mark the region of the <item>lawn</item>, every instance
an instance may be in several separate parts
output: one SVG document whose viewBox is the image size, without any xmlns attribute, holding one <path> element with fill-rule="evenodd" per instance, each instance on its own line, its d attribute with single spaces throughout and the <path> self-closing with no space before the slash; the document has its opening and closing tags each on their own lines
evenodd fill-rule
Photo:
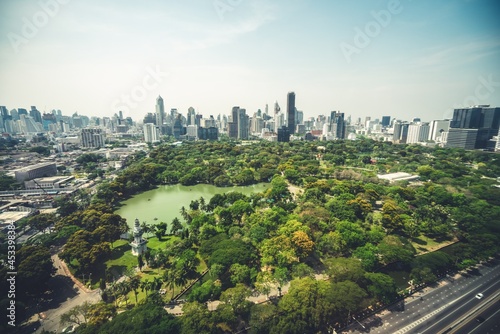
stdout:
<svg viewBox="0 0 500 334">
<path fill-rule="evenodd" d="M 120 276 L 124 274 L 127 269 L 133 269 L 137 267 L 138 261 L 136 256 L 132 255 L 130 246 L 128 241 L 124 240 L 120 240 L 114 242 L 110 259 L 105 262 L 106 268 L 112 272 L 116 276 Z M 171 245 L 175 241 L 180 239 L 176 236 L 165 236 L 160 242 L 157 237 L 150 237 L 147 244 L 148 249 L 165 249 Z M 151 281 L 156 277 L 162 278 L 164 269 L 152 269 L 145 267 L 142 272 L 137 272 L 142 281 L 148 280 Z M 207 265 L 200 258 L 199 254 L 196 255 L 200 259 L 200 263 L 197 267 L 197 271 L 200 273 L 207 269 Z M 163 284 L 162 288 L 166 290 L 164 297 L 168 301 L 172 295 L 172 290 L 168 289 Z M 129 304 L 135 304 L 135 296 L 134 292 L 131 292 L 127 295 Z M 146 293 L 139 288 L 137 298 L 139 302 L 146 297 Z M 176 286 L 174 292 L 177 293 L 183 288 Z"/>
<path fill-rule="evenodd" d="M 414 238 L 411 240 L 412 244 L 417 251 L 417 255 L 420 255 L 425 253 L 434 251 L 451 244 L 456 242 L 458 240 L 452 239 L 454 240 L 440 240 L 440 241 L 432 239 L 426 236 L 421 235 L 421 236 Z"/>
</svg>

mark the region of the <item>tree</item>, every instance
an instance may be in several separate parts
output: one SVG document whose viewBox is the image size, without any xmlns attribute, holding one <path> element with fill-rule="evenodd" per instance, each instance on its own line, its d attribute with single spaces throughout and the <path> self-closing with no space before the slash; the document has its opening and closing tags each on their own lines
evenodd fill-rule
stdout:
<svg viewBox="0 0 500 334">
<path fill-rule="evenodd" d="M 365 273 L 365 277 L 369 282 L 367 289 L 371 296 L 385 303 L 387 303 L 393 300 L 397 297 L 397 287 L 393 279 L 389 276 L 385 274 L 379 273 Z"/>
<path fill-rule="evenodd" d="M 131 277 L 129 281 L 129 285 L 130 289 L 134 292 L 136 304 L 137 305 L 138 303 L 137 297 L 138 293 L 138 289 L 140 288 L 140 277 L 138 276 L 133 276 L 135 277 Z"/>
<path fill-rule="evenodd" d="M 176 235 L 179 230 L 180 232 L 183 228 L 182 224 L 178 218 L 176 216 L 172 221 L 171 225 L 171 229 L 170 233 Z"/>
<path fill-rule="evenodd" d="M 28 246 L 24 246 L 20 248 L 16 255 L 16 262 L 19 263 L 17 267 L 17 277 L 20 288 L 18 291 L 29 294 L 37 294 L 45 291 L 45 287 L 50 278 L 55 271 L 49 250 L 43 246 L 35 245 L 30 245 Z M 36 281 L 36 285 L 32 283 Z"/>
<path fill-rule="evenodd" d="M 231 306 L 237 315 L 243 315 L 247 314 L 249 310 L 252 303 L 246 299 L 251 295 L 251 290 L 244 284 L 239 283 L 234 287 L 228 289 L 221 293 L 220 301 L 225 303 Z"/>
<path fill-rule="evenodd" d="M 90 310 L 92 305 L 87 301 L 82 304 L 75 306 L 68 311 L 62 314 L 60 318 L 60 322 L 62 325 L 67 324 L 73 324 L 80 325 L 84 323 L 87 323 L 89 315 Z"/>
<path fill-rule="evenodd" d="M 166 313 L 162 305 L 158 305 L 149 300 L 144 303 L 137 306 L 130 310 L 114 316 L 112 320 L 103 324 L 96 333 L 114 333 L 127 334 L 144 333 L 159 334 L 163 333 L 168 334 L 175 334 L 181 332 L 180 319 L 179 319 L 170 314 Z"/>
<path fill-rule="evenodd" d="M 197 302 L 190 302 L 183 305 L 183 315 L 180 320 L 182 325 L 181 333 L 186 334 L 198 333 L 200 334 L 211 333 L 214 327 L 214 323 L 212 321 L 212 315 L 208 309 L 206 304 L 201 304 Z"/>
<path fill-rule="evenodd" d="M 363 269 L 360 261 L 354 258 L 333 258 L 325 261 L 327 268 L 327 272 L 330 278 L 334 282 L 340 282 L 348 280 L 351 281 L 356 282 L 360 281 L 365 273 Z"/>
<path fill-rule="evenodd" d="M 139 270 L 143 271 L 142 270 L 143 265 L 144 267 L 144 263 L 143 259 L 142 254 L 139 254 L 137 258 L 138 260 L 138 264 Z"/>
</svg>

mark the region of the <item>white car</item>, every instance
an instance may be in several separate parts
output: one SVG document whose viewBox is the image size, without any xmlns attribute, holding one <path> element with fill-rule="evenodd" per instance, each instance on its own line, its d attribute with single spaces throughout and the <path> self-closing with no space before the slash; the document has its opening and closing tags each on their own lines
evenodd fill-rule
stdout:
<svg viewBox="0 0 500 334">
<path fill-rule="evenodd" d="M 483 297 L 483 294 L 482 293 L 478 293 L 475 297 L 475 298 L 480 299 L 484 298 Z"/>
<path fill-rule="evenodd" d="M 62 331 L 62 333 L 73 333 L 75 330 L 77 326 L 75 325 L 69 325 L 71 326 L 65 327 Z"/>
</svg>

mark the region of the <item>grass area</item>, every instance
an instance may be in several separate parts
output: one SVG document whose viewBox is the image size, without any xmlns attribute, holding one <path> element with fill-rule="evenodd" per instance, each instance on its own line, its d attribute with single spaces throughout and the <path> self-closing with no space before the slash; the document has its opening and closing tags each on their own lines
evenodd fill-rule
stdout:
<svg viewBox="0 0 500 334">
<path fill-rule="evenodd" d="M 128 241 L 124 240 L 118 240 L 112 245 L 114 246 L 110 258 L 104 264 L 106 268 L 116 275 L 121 275 L 128 269 L 133 269 L 137 267 L 138 263 L 137 257 L 132 255 L 130 246 Z M 156 237 L 149 237 L 147 247 L 150 249 L 167 249 L 174 241 L 181 239 L 176 236 L 165 236 L 161 241 Z M 151 281 L 156 277 L 162 277 L 165 270 L 163 269 L 153 269 L 145 267 L 142 272 L 137 272 L 142 281 L 148 280 Z M 207 264 L 203 261 L 198 253 L 197 256 L 201 261 L 196 270 L 200 273 L 207 269 Z M 169 300 L 172 296 L 172 290 L 165 287 L 165 284 L 161 287 L 166 290 L 164 297 L 165 300 Z M 132 290 L 127 296 L 128 300 L 128 304 L 135 304 L 135 295 Z M 146 292 L 139 289 L 137 297 L 138 302 L 146 298 Z M 176 286 L 173 292 L 177 293 L 181 291 L 183 287 Z M 120 303 L 120 307 L 125 307 L 125 303 L 122 299 Z"/>
<path fill-rule="evenodd" d="M 417 255 L 425 253 L 434 251 L 441 248 L 449 245 L 457 241 L 455 240 L 437 240 L 421 235 L 421 236 L 414 238 L 411 240 L 412 244 L 415 248 L 417 251 Z"/>
</svg>

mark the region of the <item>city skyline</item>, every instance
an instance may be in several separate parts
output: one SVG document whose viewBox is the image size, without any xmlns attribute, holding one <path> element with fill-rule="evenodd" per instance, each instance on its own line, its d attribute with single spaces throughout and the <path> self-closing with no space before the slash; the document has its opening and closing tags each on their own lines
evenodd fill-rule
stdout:
<svg viewBox="0 0 500 334">
<path fill-rule="evenodd" d="M 286 95 L 290 90 L 296 93 L 296 108 L 304 112 L 304 119 L 337 110 L 355 118 L 369 116 L 376 119 L 386 115 L 401 119 L 419 117 L 424 120 L 451 118 L 453 109 L 476 104 L 500 105 L 500 25 L 495 16 L 500 6 L 493 0 L 459 1 L 361 1 L 354 3 L 345 1 L 285 2 L 215 0 L 184 3 L 154 1 L 139 5 L 131 1 L 109 3 L 44 0 L 40 2 L 22 1 L 2 2 L 0 28 L 3 37 L 0 43 L 0 104 L 10 109 L 34 105 L 42 112 L 60 108 L 66 116 L 75 113 L 88 116 L 111 116 L 121 110 L 125 116 L 140 121 L 147 112 L 155 112 L 155 100 L 159 94 L 163 97 L 166 111 L 176 107 L 184 115 L 190 106 L 204 116 L 223 114 L 230 115 L 232 106 L 241 106 L 250 115 L 277 100 L 280 105 L 286 106 Z"/>
</svg>

